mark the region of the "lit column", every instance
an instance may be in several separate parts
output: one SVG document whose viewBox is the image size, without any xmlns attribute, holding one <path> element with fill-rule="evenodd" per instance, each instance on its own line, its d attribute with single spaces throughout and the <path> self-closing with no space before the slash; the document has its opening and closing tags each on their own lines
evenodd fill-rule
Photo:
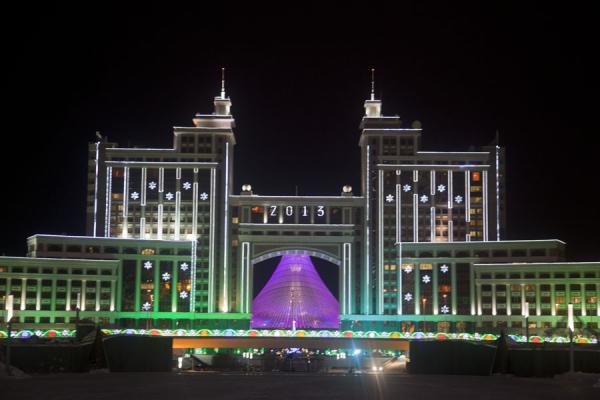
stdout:
<svg viewBox="0 0 600 400">
<path fill-rule="evenodd" d="M 134 308 L 134 311 L 138 312 L 141 311 L 141 260 L 137 259 L 136 261 L 135 282 Z M 118 298 L 120 299 L 122 296 L 122 292 L 118 292 Z M 118 307 L 118 311 L 122 311 L 120 307 Z"/>
<path fill-rule="evenodd" d="M 512 313 L 512 305 L 511 300 L 512 302 L 512 296 L 510 284 L 506 284 L 505 286 L 506 296 L 506 310 L 507 316 L 510 316 Z"/>
<path fill-rule="evenodd" d="M 128 210 L 129 190 L 128 185 L 129 187 L 129 167 L 124 167 L 124 178 L 123 183 L 124 181 L 123 192 L 123 199 L 122 221 L 123 219 L 122 226 L 122 230 L 121 235 L 124 239 L 128 237 Z"/>
<path fill-rule="evenodd" d="M 476 284 L 477 298 L 477 315 L 482 315 L 482 291 L 481 284 L 479 283 Z"/>
<path fill-rule="evenodd" d="M 106 185 L 105 212 L 105 216 L 104 237 L 110 237 L 111 220 L 112 210 L 111 206 L 112 198 L 112 167 L 107 167 L 106 178 Z"/>
<path fill-rule="evenodd" d="M 245 313 L 249 313 L 249 298 L 250 284 L 249 280 L 250 258 L 250 242 L 242 242 L 241 247 L 242 248 L 241 255 L 241 282 L 240 286 L 241 290 L 241 307 L 240 312 Z"/>
<path fill-rule="evenodd" d="M 208 280 L 208 312 L 210 313 L 214 312 L 214 308 L 216 282 L 214 270 L 215 266 L 215 253 L 214 249 L 215 245 L 215 211 L 216 181 L 216 168 L 211 168 L 210 172 L 209 219 L 209 237 Z M 192 282 L 195 283 L 195 269 L 192 273 Z M 192 294 L 195 294 L 195 288 L 193 284 L 192 289 Z M 193 303 L 194 298 L 190 299 Z M 266 221 L 266 213 L 265 215 L 265 223 Z M 266 206 L 265 208 L 265 214 L 266 212 Z"/>
<path fill-rule="evenodd" d="M 419 220 L 418 199 L 417 186 L 419 176 L 418 175 L 418 170 L 414 170 L 413 173 L 413 242 L 418 242 L 418 236 L 419 223 L 418 218 Z"/>
<path fill-rule="evenodd" d="M 71 279 L 67 279 L 66 296 L 65 312 L 66 311 L 70 311 L 71 309 L 71 295 L 72 285 L 72 281 Z"/>
<path fill-rule="evenodd" d="M 469 267 L 469 275 L 470 289 L 471 311 L 471 315 L 476 315 L 476 308 L 475 279 L 475 275 L 472 264 L 470 264 Z"/>
<path fill-rule="evenodd" d="M 438 300 L 438 267 L 434 264 L 432 264 L 432 291 L 433 306 L 432 314 L 437 316 L 439 307 Z"/>
<path fill-rule="evenodd" d="M 596 296 L 597 300 L 596 305 L 596 312 L 597 316 L 600 316 L 600 284 L 596 284 L 596 290 L 597 294 Z"/>
<path fill-rule="evenodd" d="M 42 285 L 42 281 L 41 279 L 37 279 L 36 302 L 36 311 L 39 311 L 41 308 L 41 297 Z"/>
<path fill-rule="evenodd" d="M 541 293 L 540 284 L 536 284 L 535 286 L 536 290 L 536 316 L 541 316 Z"/>
<path fill-rule="evenodd" d="M 53 323 L 55 322 L 55 318 L 56 304 L 57 283 L 57 279 L 53 278 L 51 282 L 52 282 L 51 291 L 51 304 L 50 309 L 52 312 L 50 318 L 50 322 Z"/>
<path fill-rule="evenodd" d="M 171 312 L 177 312 L 178 310 L 177 304 L 178 300 L 178 296 L 179 294 L 177 289 L 178 283 L 178 262 L 172 262 L 171 285 Z"/>
<path fill-rule="evenodd" d="M 351 290 L 351 243 L 343 243 L 343 255 L 342 270 L 343 274 L 342 279 L 342 299 L 343 303 L 342 310 L 342 314 L 351 314 L 351 301 L 352 297 Z"/>
<path fill-rule="evenodd" d="M 483 174 L 483 240 L 488 242 L 488 232 L 489 228 L 488 221 L 488 171 L 484 169 Z"/>
<path fill-rule="evenodd" d="M 526 300 L 525 291 L 525 284 L 521 284 L 521 315 L 529 315 L 529 310 L 525 310 L 526 304 L 527 304 Z"/>
<path fill-rule="evenodd" d="M 27 284 L 27 280 L 26 278 L 22 278 L 21 287 L 21 295 L 20 310 L 26 310 L 26 304 Z"/>
<path fill-rule="evenodd" d="M 158 187 L 158 203 L 157 208 L 158 212 L 157 221 L 157 239 L 163 239 L 163 204 L 164 182 L 164 168 L 159 168 L 159 174 L 158 178 L 159 182 Z"/>
<path fill-rule="evenodd" d="M 95 311 L 100 311 L 100 306 L 101 308 L 100 302 L 101 288 L 101 284 L 100 280 L 97 280 L 96 283 L 96 292 L 95 307 Z"/>
<path fill-rule="evenodd" d="M 80 299 L 81 304 L 80 307 L 80 311 L 85 311 L 86 309 L 86 280 L 82 280 L 81 282 L 80 291 L 81 294 Z"/>
<path fill-rule="evenodd" d="M 384 171 L 380 169 L 378 173 L 377 214 L 378 218 L 377 225 L 378 242 L 377 245 L 378 249 L 377 266 L 377 283 L 376 287 L 377 303 L 377 314 L 383 314 L 384 304 L 384 275 L 383 271 L 384 263 L 384 204 L 383 200 L 384 196 L 383 192 L 384 188 Z"/>
<path fill-rule="evenodd" d="M 455 263 L 451 263 L 450 269 L 451 277 L 451 297 L 452 315 L 456 315 L 457 313 L 457 291 L 456 270 L 456 265 Z"/>
<path fill-rule="evenodd" d="M 551 314 L 552 316 L 556 316 L 557 315 L 556 304 L 555 285 L 553 282 L 552 284 L 550 284 L 551 305 Z"/>
<path fill-rule="evenodd" d="M 492 281 L 491 289 L 492 297 L 492 314 L 493 316 L 497 315 L 497 306 L 496 287 L 495 281 L 496 280 Z"/>
<path fill-rule="evenodd" d="M 414 265 L 414 298 L 413 298 L 415 310 L 415 314 L 417 315 L 421 314 L 420 303 L 421 305 L 420 290 L 420 273 L 419 264 L 415 262 Z"/>
<path fill-rule="evenodd" d="M 181 232 L 180 228 L 181 224 L 180 225 L 181 213 L 181 189 L 180 191 L 181 185 L 181 168 L 176 168 L 176 179 L 175 210 L 175 215 L 174 238 L 175 240 L 179 240 Z"/>
<path fill-rule="evenodd" d="M 160 269 L 161 261 L 157 260 L 154 264 L 154 279 L 153 302 L 153 311 L 157 312 L 159 311 L 160 295 L 160 286 L 161 282 L 160 277 Z"/>
<path fill-rule="evenodd" d="M 115 310 L 116 282 L 115 280 L 111 280 L 110 285 L 110 291 L 111 289 L 110 296 L 110 306 L 109 310 L 112 312 L 116 311 Z"/>
</svg>

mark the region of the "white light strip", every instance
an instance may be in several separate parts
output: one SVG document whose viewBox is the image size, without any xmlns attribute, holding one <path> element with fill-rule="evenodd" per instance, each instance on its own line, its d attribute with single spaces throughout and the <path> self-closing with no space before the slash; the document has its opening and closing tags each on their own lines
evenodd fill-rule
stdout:
<svg viewBox="0 0 600 400">
<path fill-rule="evenodd" d="M 449 242 L 453 242 L 454 241 L 453 236 L 453 222 L 454 221 L 450 220 L 448 222 L 448 240 Z"/>
<path fill-rule="evenodd" d="M 106 199 L 105 204 L 106 208 L 105 212 L 105 216 L 104 237 L 110 237 L 111 217 L 112 212 L 111 208 L 112 194 L 112 167 L 107 167 L 107 174 L 106 195 Z"/>
<path fill-rule="evenodd" d="M 447 190 L 448 196 L 448 208 L 451 209 L 453 208 L 453 172 L 450 170 L 447 171 L 448 181 L 448 186 Z"/>
<path fill-rule="evenodd" d="M 402 316 L 403 312 L 403 295 L 402 286 L 403 282 L 402 281 L 403 277 L 402 270 L 402 244 L 400 240 L 397 244 L 398 246 L 398 254 L 397 277 L 397 314 Z"/>
<path fill-rule="evenodd" d="M 466 222 L 470 222 L 470 171 L 465 171 L 465 206 L 466 204 L 465 211 L 465 220 Z M 470 228 L 467 223 L 467 230 L 468 232 Z"/>
<path fill-rule="evenodd" d="M 147 185 L 147 168 L 142 168 L 141 173 L 141 205 L 142 207 L 146 206 Z"/>
<path fill-rule="evenodd" d="M 454 170 L 462 170 L 474 168 L 479 169 L 487 169 L 491 166 L 488 164 L 456 164 L 452 165 L 432 164 L 377 164 L 376 167 L 386 170 L 392 169 L 425 170 L 432 170 L 430 169 L 439 170 L 451 169 Z"/>
<path fill-rule="evenodd" d="M 346 313 L 351 315 L 352 311 L 352 258 L 351 243 L 344 243 L 344 258 L 347 264 L 345 268 L 346 270 L 346 275 L 347 283 L 346 281 L 347 290 L 346 301 L 347 299 Z"/>
<path fill-rule="evenodd" d="M 229 246 L 228 239 L 228 231 L 229 219 L 228 215 L 229 207 L 228 203 L 229 189 L 229 142 L 226 142 L 225 153 L 225 174 L 224 197 L 224 221 L 223 244 L 223 285 L 222 312 L 228 312 L 228 250 Z"/>
<path fill-rule="evenodd" d="M 396 244 L 401 242 L 401 186 L 400 184 L 396 184 L 396 236 L 396 241 L 395 239 Z"/>
<path fill-rule="evenodd" d="M 430 171 L 430 192 L 431 196 L 434 196 L 436 193 L 436 178 L 435 171 L 431 170 L 433 171 Z M 432 200 L 433 202 L 433 199 Z"/>
<path fill-rule="evenodd" d="M 146 238 L 145 231 L 145 217 L 141 217 L 140 220 L 139 224 L 140 228 L 140 238 L 144 239 Z"/>
<path fill-rule="evenodd" d="M 370 240 L 369 242 L 370 234 L 370 179 L 371 181 L 370 172 L 370 145 L 367 145 L 366 186 L 366 211 L 365 215 L 366 221 L 365 225 L 366 241 L 366 245 L 365 256 L 366 260 L 365 271 L 365 286 L 364 290 L 368 291 L 365 301 L 365 310 L 366 314 L 370 314 L 370 299 L 371 295 L 370 286 L 370 256 L 369 252 L 370 248 Z"/>
<path fill-rule="evenodd" d="M 180 223 L 181 211 L 180 213 L 181 205 L 181 193 L 178 189 L 176 192 L 175 213 L 175 220 L 174 235 L 174 239 L 176 240 L 180 240 Z"/>
<path fill-rule="evenodd" d="M 124 238 L 128 238 L 128 206 L 129 190 L 128 186 L 129 182 L 129 168 L 125 166 L 124 171 L 124 179 L 123 202 L 123 210 L 122 215 L 123 219 L 121 236 Z"/>
<path fill-rule="evenodd" d="M 157 234 L 157 238 L 162 241 L 163 231 L 163 204 L 161 203 L 157 205 L 158 211 L 158 217 Z"/>
<path fill-rule="evenodd" d="M 196 238 L 199 236 L 197 227 L 198 211 L 198 183 L 196 180 L 193 184 L 192 197 L 193 195 L 192 202 L 192 233 Z M 197 179 L 197 177 L 194 178 Z"/>
<path fill-rule="evenodd" d="M 413 194 L 413 242 L 418 242 L 418 219 L 419 215 L 418 208 L 418 194 Z"/>
<path fill-rule="evenodd" d="M 97 235 L 97 223 L 98 201 L 98 189 L 99 181 L 98 183 L 99 175 L 99 146 L 100 142 L 97 142 L 96 145 L 95 168 L 95 183 L 94 202 L 94 206 L 93 229 L 93 236 L 96 237 Z"/>
<path fill-rule="evenodd" d="M 436 236 L 436 230 L 435 232 L 436 224 L 436 220 L 435 222 L 436 215 L 436 211 L 435 207 L 431 207 L 430 210 L 430 241 L 434 243 Z"/>
<path fill-rule="evenodd" d="M 499 176 L 499 155 L 500 147 L 496 144 L 496 158 L 495 162 L 496 164 L 496 240 L 500 242 L 500 199 Z"/>
<path fill-rule="evenodd" d="M 164 168 L 159 168 L 159 183 L 158 192 L 160 193 L 164 192 Z"/>
<path fill-rule="evenodd" d="M 216 174 L 216 169 L 211 169 L 210 184 L 209 225 L 209 271 L 208 275 L 209 283 L 208 287 L 209 295 L 209 312 L 214 312 L 215 282 L 215 276 L 214 272 L 215 264 L 215 253 L 214 249 L 215 243 L 215 216 Z"/>
<path fill-rule="evenodd" d="M 488 242 L 488 172 L 483 170 L 483 213 L 484 211 L 483 220 L 483 240 Z"/>
<path fill-rule="evenodd" d="M 191 260 L 191 271 L 190 269 L 191 277 L 190 302 L 190 312 L 195 312 L 196 296 L 196 287 L 197 263 L 197 259 L 196 255 L 197 251 L 197 242 L 192 240 L 191 245 L 192 249 Z"/>
<path fill-rule="evenodd" d="M 418 182 L 418 170 L 413 170 L 413 182 Z"/>
<path fill-rule="evenodd" d="M 250 288 L 246 286 L 250 284 L 246 279 L 247 275 L 247 271 L 249 267 L 249 242 L 242 242 L 241 267 L 242 268 L 241 273 L 241 305 L 240 312 L 248 312 L 247 307 L 247 293 Z"/>
<path fill-rule="evenodd" d="M 341 281 L 340 300 L 341 308 L 340 313 L 343 315 L 347 314 L 346 305 L 346 299 L 347 289 L 346 285 L 347 273 L 347 264 L 346 243 L 344 243 L 342 247 L 342 258 L 341 277 Z"/>
<path fill-rule="evenodd" d="M 378 170 L 378 207 L 377 205 L 378 212 L 378 255 L 377 278 L 377 287 L 378 305 L 377 314 L 383 314 L 383 307 L 384 297 L 383 293 L 384 283 L 383 277 L 384 255 L 383 257 L 384 249 L 384 228 L 383 207 L 384 207 L 383 196 L 384 181 L 383 170 Z"/>
</svg>

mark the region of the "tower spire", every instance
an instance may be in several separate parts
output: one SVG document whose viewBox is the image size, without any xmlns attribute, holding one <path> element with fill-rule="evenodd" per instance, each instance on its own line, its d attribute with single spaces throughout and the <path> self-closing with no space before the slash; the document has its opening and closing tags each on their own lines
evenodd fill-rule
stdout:
<svg viewBox="0 0 600 400">
<path fill-rule="evenodd" d="M 374 86 L 375 82 L 375 69 L 373 68 L 371 68 L 371 100 L 375 100 Z"/>
<path fill-rule="evenodd" d="M 225 69 L 223 66 L 221 69 L 222 77 L 221 94 L 221 98 L 225 99 Z"/>
</svg>

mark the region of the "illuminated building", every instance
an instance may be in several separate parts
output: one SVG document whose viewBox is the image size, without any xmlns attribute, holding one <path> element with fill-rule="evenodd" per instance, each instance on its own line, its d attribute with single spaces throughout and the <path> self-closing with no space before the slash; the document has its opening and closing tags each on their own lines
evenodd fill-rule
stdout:
<svg viewBox="0 0 600 400">
<path fill-rule="evenodd" d="M 566 303 L 574 303 L 580 325 L 596 329 L 600 318 L 600 263 L 567 263 L 564 258 L 564 243 L 558 240 L 505 241 L 504 152 L 496 143 L 475 152 L 430 152 L 420 150 L 421 126 L 417 121 L 406 128 L 398 116 L 383 116 L 382 103 L 371 94 L 361 124 L 361 195 L 345 185 L 338 196 L 293 196 L 259 195 L 246 183 L 239 194 L 234 194 L 233 174 L 235 137 L 231 104 L 223 85 L 220 96 L 214 98 L 215 113 L 195 115 L 192 127 L 175 127 L 173 149 L 122 148 L 103 139 L 90 146 L 87 216 L 87 236 L 34 235 L 28 239 L 28 259 L 0 257 L 0 294 L 14 294 L 19 323 L 56 325 L 73 322 L 75 293 L 85 299 L 81 315 L 105 324 L 126 327 L 194 328 L 203 327 L 248 329 L 253 313 L 253 268 L 262 261 L 276 257 L 296 255 L 323 259 L 339 270 L 339 329 L 376 330 L 426 329 L 436 331 L 478 331 L 501 328 L 522 329 L 527 306 L 531 331 L 563 326 Z M 103 269 L 107 259 L 116 270 Z"/>
</svg>

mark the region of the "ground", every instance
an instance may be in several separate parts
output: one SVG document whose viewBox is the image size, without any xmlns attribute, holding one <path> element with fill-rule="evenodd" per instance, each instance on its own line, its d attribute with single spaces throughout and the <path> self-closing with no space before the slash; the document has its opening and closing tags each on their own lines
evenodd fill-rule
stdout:
<svg viewBox="0 0 600 400">
<path fill-rule="evenodd" d="M 224 373 L 175 373 L 108 373 L 41 375 L 24 378 L 0 378 L 0 399 L 15 399 L 142 399 L 146 400 L 161 399 L 242 399 L 246 400 L 257 399 L 407 399 L 411 400 L 426 399 L 500 399 L 504 400 L 531 399 L 579 399 L 600 399 L 600 375 L 578 374 L 558 376 L 552 379 L 532 378 L 518 378 L 510 376 L 457 376 L 393 374 L 364 374 L 358 375 L 336 374 L 276 373 L 262 374 Z"/>
</svg>

